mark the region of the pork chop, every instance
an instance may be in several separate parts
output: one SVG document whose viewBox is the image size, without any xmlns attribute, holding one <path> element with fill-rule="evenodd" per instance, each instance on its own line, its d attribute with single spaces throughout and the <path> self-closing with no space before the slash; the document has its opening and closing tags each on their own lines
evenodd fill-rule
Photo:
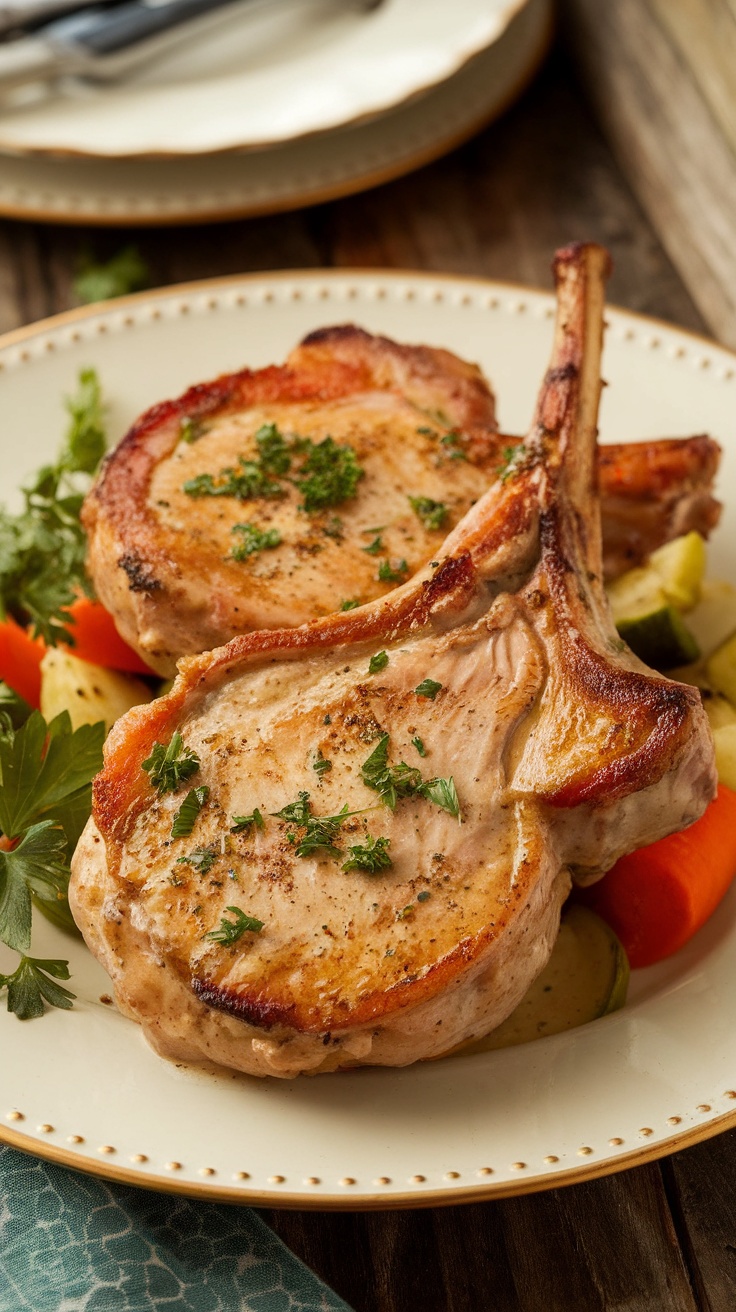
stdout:
<svg viewBox="0 0 736 1312">
<path fill-rule="evenodd" d="M 77 925 L 111 976 L 120 1008 L 140 1022 L 153 1047 L 170 1058 L 215 1062 L 252 1074 L 288 1077 L 360 1064 L 406 1065 L 489 1031 L 510 1013 L 549 956 L 571 879 L 592 882 L 621 855 L 696 820 L 716 791 L 712 740 L 697 690 L 665 679 L 642 666 L 617 638 L 602 588 L 595 442 L 606 252 L 597 246 L 572 247 L 558 253 L 555 264 L 559 299 L 554 348 L 523 459 L 490 487 L 419 576 L 368 606 L 294 629 L 242 635 L 214 653 L 185 660 L 170 695 L 119 720 L 107 742 L 105 767 L 95 783 L 93 815 L 74 857 L 70 898 Z"/>
<path fill-rule="evenodd" d="M 82 513 L 89 540 L 89 569 L 100 597 L 126 639 L 155 670 L 172 675 L 178 657 L 221 645 L 237 633 L 299 624 L 384 595 L 435 557 L 446 535 L 518 450 L 519 441 L 497 433 L 493 395 L 479 370 L 445 351 L 399 345 L 350 326 L 313 332 L 280 368 L 235 374 L 198 387 L 144 415 L 110 457 Z M 621 570 L 673 535 L 693 527 L 707 533 L 718 513 L 710 491 L 719 448 L 707 438 L 606 450 L 601 466 L 607 563 Z"/>
</svg>

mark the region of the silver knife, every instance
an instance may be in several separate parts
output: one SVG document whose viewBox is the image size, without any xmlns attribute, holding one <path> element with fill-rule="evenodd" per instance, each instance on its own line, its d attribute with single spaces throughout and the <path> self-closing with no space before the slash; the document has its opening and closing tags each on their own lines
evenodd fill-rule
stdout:
<svg viewBox="0 0 736 1312">
<path fill-rule="evenodd" d="M 31 35 L 0 43 L 0 93 L 13 87 L 68 75 L 75 75 L 103 81 L 118 79 L 186 35 L 189 23 L 235 5 L 252 8 L 269 0 L 124 0 L 110 7 L 92 5 L 47 23 Z M 373 9 L 381 0 L 342 0 L 351 8 Z"/>
</svg>

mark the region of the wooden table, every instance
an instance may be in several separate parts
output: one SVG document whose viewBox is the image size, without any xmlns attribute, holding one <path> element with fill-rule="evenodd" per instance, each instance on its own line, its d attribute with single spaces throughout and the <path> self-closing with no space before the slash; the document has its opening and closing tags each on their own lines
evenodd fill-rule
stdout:
<svg viewBox="0 0 736 1312">
<path fill-rule="evenodd" d="M 736 1307 L 736 1130 L 658 1163 L 568 1189 L 462 1208 L 364 1214 L 263 1213 L 279 1235 L 359 1312 L 595 1312 L 596 1308 L 648 1312 L 733 1312 Z M 448 158 L 407 178 L 367 194 L 298 213 L 219 226 L 145 231 L 134 237 L 158 285 L 226 273 L 286 267 L 365 266 L 439 270 L 548 285 L 552 250 L 574 238 L 594 238 L 610 247 L 617 265 L 610 288 L 611 301 L 700 330 L 707 330 L 596 129 L 563 53 L 555 51 L 531 91 L 505 118 Z M 70 307 L 75 263 L 85 246 L 104 259 L 131 240 L 130 232 L 84 230 L 7 222 L 0 224 L 0 332 Z"/>
</svg>

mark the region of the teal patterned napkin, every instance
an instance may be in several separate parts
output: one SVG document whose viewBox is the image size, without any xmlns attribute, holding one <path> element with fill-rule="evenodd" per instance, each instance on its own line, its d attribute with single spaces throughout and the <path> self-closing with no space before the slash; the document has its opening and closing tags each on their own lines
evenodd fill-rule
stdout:
<svg viewBox="0 0 736 1312">
<path fill-rule="evenodd" d="M 0 1312 L 350 1312 L 349 1306 L 309 1271 L 250 1209 L 185 1199 L 114 1185 L 49 1164 L 0 1145 Z"/>
</svg>

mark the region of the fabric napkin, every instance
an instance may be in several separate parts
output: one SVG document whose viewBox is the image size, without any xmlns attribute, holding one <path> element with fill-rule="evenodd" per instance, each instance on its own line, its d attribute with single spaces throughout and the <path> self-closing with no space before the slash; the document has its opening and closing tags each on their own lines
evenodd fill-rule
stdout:
<svg viewBox="0 0 736 1312">
<path fill-rule="evenodd" d="M 0 1144 L 0 1312 L 351 1312 L 350 1308 L 295 1257 L 252 1210 L 236 1206 L 200 1202 L 112 1184 L 55 1166 Z"/>
</svg>

